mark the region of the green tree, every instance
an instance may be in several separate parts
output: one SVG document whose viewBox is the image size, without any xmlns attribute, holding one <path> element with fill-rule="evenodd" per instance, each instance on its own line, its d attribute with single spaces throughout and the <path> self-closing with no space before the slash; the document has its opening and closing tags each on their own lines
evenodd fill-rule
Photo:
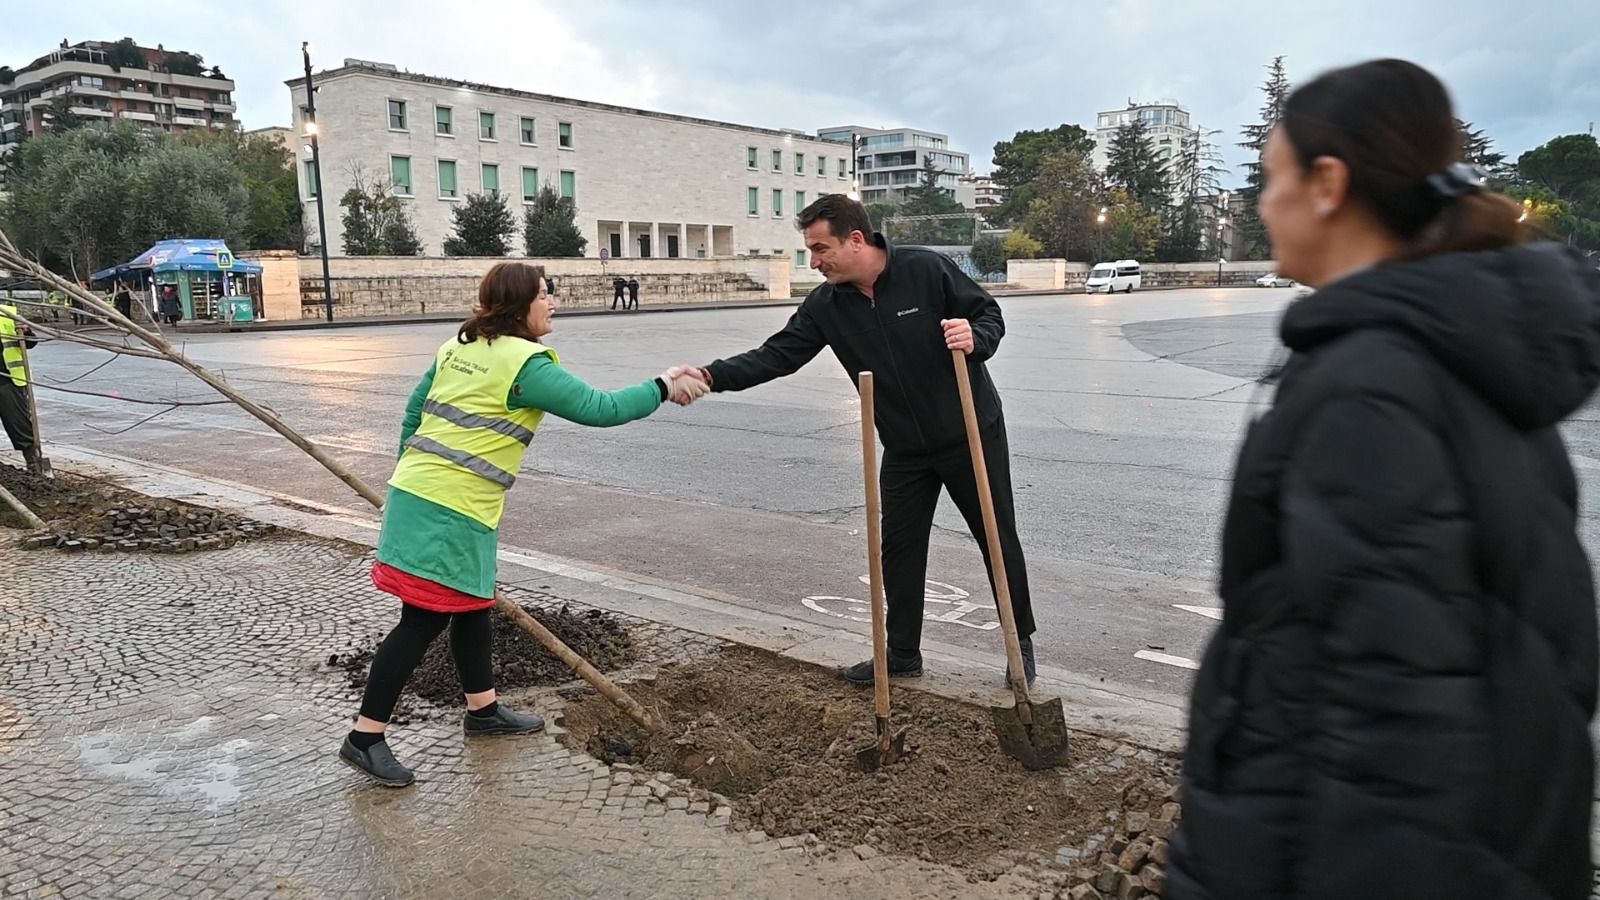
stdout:
<svg viewBox="0 0 1600 900">
<path fill-rule="evenodd" d="M 0 66 L 0 85 L 10 85 L 14 83 L 15 77 L 15 71 L 9 66 Z"/>
<path fill-rule="evenodd" d="M 506 196 L 498 192 L 468 194 L 464 201 L 452 210 L 454 233 L 445 239 L 443 248 L 446 256 L 505 256 L 509 250 L 509 240 L 516 230 L 515 221 Z"/>
<path fill-rule="evenodd" d="M 938 183 L 942 173 L 930 160 L 925 160 L 918 186 L 910 191 L 895 213 L 895 217 L 904 221 L 890 221 L 890 239 L 901 243 L 939 246 L 970 245 L 974 238 L 975 222 L 965 207 Z"/>
<path fill-rule="evenodd" d="M 188 132 L 176 138 L 181 143 L 192 145 L 228 159 L 236 166 L 250 199 L 250 205 L 239 249 L 265 249 L 298 250 L 303 246 L 304 230 L 302 208 L 291 154 L 279 141 L 260 135 L 248 136 L 236 131 L 207 129 Z"/>
<path fill-rule="evenodd" d="M 1105 255 L 1105 259 L 1151 259 L 1161 236 L 1161 220 L 1159 212 L 1141 203 L 1124 188 L 1115 188 L 1108 192 Z"/>
<path fill-rule="evenodd" d="M 970 253 L 973 262 L 980 273 L 987 274 L 1005 271 L 1006 258 L 1004 244 L 997 235 L 982 235 L 973 243 Z"/>
<path fill-rule="evenodd" d="M 524 243 L 526 256 L 540 258 L 556 258 L 581 257 L 588 243 L 575 222 L 575 200 L 561 197 L 551 185 L 547 184 L 541 188 L 524 216 Z"/>
<path fill-rule="evenodd" d="M 865 204 L 871 226 L 874 232 L 883 233 L 886 219 L 895 215 L 898 207 L 893 203 L 878 202 Z"/>
<path fill-rule="evenodd" d="M 392 187 L 386 179 L 368 173 L 364 166 L 356 163 L 347 171 L 352 185 L 341 198 L 344 254 L 354 256 L 388 255 L 397 256 L 412 256 L 420 254 L 421 248 L 404 202 L 394 194 Z"/>
<path fill-rule="evenodd" d="M 202 55 L 183 52 L 166 54 L 165 65 L 166 70 L 172 74 L 194 77 L 204 77 L 206 73 Z"/>
<path fill-rule="evenodd" d="M 1573 134 L 1556 138 L 1539 147 L 1524 153 L 1518 158 L 1517 169 L 1522 180 L 1546 187 L 1561 199 L 1577 203 L 1585 201 L 1600 181 L 1600 144 L 1593 135 Z"/>
<path fill-rule="evenodd" d="M 1240 192 L 1242 202 L 1234 227 L 1235 241 L 1245 259 L 1265 259 L 1270 250 L 1265 231 L 1257 213 L 1257 206 L 1263 184 L 1261 157 L 1270 134 L 1282 117 L 1283 108 L 1291 89 L 1284 62 L 1285 57 L 1280 55 L 1274 58 L 1268 68 L 1268 75 L 1261 88 L 1264 98 L 1260 112 L 1260 122 L 1244 126 L 1244 140 L 1238 146 L 1253 152 L 1246 164 L 1246 185 Z"/>
<path fill-rule="evenodd" d="M 21 251 L 40 260 L 47 266 L 66 275 L 82 278 L 133 253 L 124 218 L 135 162 L 150 150 L 157 139 L 127 125 L 107 130 L 81 129 L 57 135 L 47 135 L 26 140 L 13 152 L 9 174 L 10 196 L 2 212 L 7 229 Z"/>
<path fill-rule="evenodd" d="M 1103 191 L 1101 182 L 1090 161 L 1088 153 L 1079 148 L 1052 155 L 1046 160 L 1033 183 L 1036 193 L 1025 219 L 1025 229 L 1042 243 L 1045 255 L 1052 258 L 1087 259 L 1091 255 L 1095 240 L 1095 219 Z"/>
<path fill-rule="evenodd" d="M 1495 152 L 1492 140 L 1480 129 L 1475 129 L 1472 123 L 1456 118 L 1456 123 L 1461 139 L 1460 154 L 1462 161 L 1482 168 L 1493 175 L 1504 170 L 1506 157 L 1504 153 Z"/>
<path fill-rule="evenodd" d="M 216 149 L 165 140 L 140 157 L 133 168 L 123 218 L 128 238 L 141 249 L 160 240 L 178 237 L 220 238 L 232 246 L 242 246 L 252 200 L 235 163 Z"/>
<path fill-rule="evenodd" d="M 1183 138 L 1169 168 L 1174 197 L 1163 216 L 1163 234 L 1156 252 L 1157 261 L 1189 262 L 1198 261 L 1206 238 L 1208 209 L 1220 192 L 1220 177 L 1228 171 L 1222 166 L 1222 155 L 1212 140 L 1220 131 L 1197 129 Z"/>
<path fill-rule="evenodd" d="M 1137 118 L 1118 128 L 1110 144 L 1105 176 L 1107 184 L 1125 190 L 1133 200 L 1151 209 L 1164 208 L 1170 197 L 1171 191 L 1167 182 L 1166 167 L 1157 155 L 1145 123 Z"/>
<path fill-rule="evenodd" d="M 1065 152 L 1080 152 L 1088 157 L 1094 150 L 1094 140 L 1080 125 L 1064 124 L 1052 129 L 1037 131 L 1024 130 L 1015 134 L 1012 139 L 995 143 L 992 177 L 995 183 L 1008 188 L 1007 199 L 988 213 L 989 220 L 999 224 L 1013 224 L 1027 213 L 1036 194 L 1033 184 L 1047 159 L 1053 155 Z"/>
<path fill-rule="evenodd" d="M 1021 228 L 1015 228 L 1008 232 L 1002 243 L 1003 252 L 1005 260 L 1018 259 L 1032 259 L 1039 258 L 1043 252 L 1043 244 Z"/>
<path fill-rule="evenodd" d="M 113 45 L 108 53 L 107 64 L 115 71 L 120 71 L 125 68 L 148 69 L 149 65 L 148 60 L 143 50 L 130 38 L 124 37 Z"/>
<path fill-rule="evenodd" d="M 58 135 L 83 128 L 86 123 L 85 118 L 72 111 L 73 99 L 71 94 L 62 94 L 51 99 L 43 110 L 42 117 L 45 134 Z"/>
</svg>

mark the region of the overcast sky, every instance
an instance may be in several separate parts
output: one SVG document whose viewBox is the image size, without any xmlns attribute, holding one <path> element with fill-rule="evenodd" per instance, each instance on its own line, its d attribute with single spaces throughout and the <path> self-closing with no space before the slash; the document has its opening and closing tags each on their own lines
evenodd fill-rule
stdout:
<svg viewBox="0 0 1600 900">
<path fill-rule="evenodd" d="M 416 72 L 760 126 L 808 130 L 839 124 L 916 127 L 946 132 L 981 172 L 990 167 L 993 144 L 1017 132 L 1070 122 L 1091 126 L 1095 113 L 1134 100 L 1173 98 L 1188 106 L 1198 124 L 1223 129 L 1229 163 L 1238 166 L 1238 126 L 1255 119 L 1264 67 L 1273 55 L 1285 55 L 1292 79 L 1303 80 L 1329 67 L 1382 55 L 1402 56 L 1429 67 L 1447 81 L 1462 116 L 1484 128 L 1511 157 L 1559 134 L 1587 131 L 1600 116 L 1600 0 L 1455 0 L 1450 5 L 1412 0 L 1234 0 L 1218 2 L 1167 0 L 1015 0 L 981 14 L 970 0 L 868 0 L 823 4 L 658 0 L 459 2 L 404 0 L 229 4 L 168 0 L 155 7 L 95 0 L 59 4 L 18 1 L 0 26 L 0 63 L 19 67 L 66 40 L 121 38 L 197 52 L 238 82 L 239 116 L 247 128 L 290 122 L 286 79 L 300 72 L 300 40 L 311 40 L 319 69 L 351 57 L 388 62 Z"/>
</svg>

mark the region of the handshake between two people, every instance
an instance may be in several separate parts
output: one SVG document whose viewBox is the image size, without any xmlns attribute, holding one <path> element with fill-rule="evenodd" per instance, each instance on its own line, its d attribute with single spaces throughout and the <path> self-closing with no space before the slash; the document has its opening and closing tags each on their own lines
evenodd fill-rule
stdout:
<svg viewBox="0 0 1600 900">
<path fill-rule="evenodd" d="M 668 388 L 668 399 L 681 406 L 687 406 L 711 391 L 709 374 L 701 367 L 681 365 L 670 368 L 658 376 Z"/>
</svg>

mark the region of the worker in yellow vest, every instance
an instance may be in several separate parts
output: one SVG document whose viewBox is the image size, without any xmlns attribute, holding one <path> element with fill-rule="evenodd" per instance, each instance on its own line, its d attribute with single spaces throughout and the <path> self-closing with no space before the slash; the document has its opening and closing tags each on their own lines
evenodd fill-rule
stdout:
<svg viewBox="0 0 1600 900">
<path fill-rule="evenodd" d="M 22 454 L 30 472 L 38 472 L 41 468 L 39 450 L 36 444 L 32 417 L 27 368 L 24 356 L 24 344 L 31 349 L 36 343 L 25 319 L 7 297 L 0 305 L 0 351 L 6 372 L 0 379 L 0 421 L 13 447 Z"/>
<path fill-rule="evenodd" d="M 55 290 L 48 291 L 47 300 L 50 307 L 51 316 L 53 322 L 60 322 L 62 317 L 62 310 L 68 306 L 68 301 L 66 297 L 62 292 Z"/>
<path fill-rule="evenodd" d="M 544 727 L 540 716 L 513 711 L 498 702 L 492 674 L 490 613 L 494 600 L 499 525 L 507 492 L 513 485 L 526 449 L 546 413 L 584 425 L 608 427 L 647 417 L 668 399 L 686 405 L 709 390 L 694 370 L 679 366 L 634 386 L 610 392 L 595 389 L 563 368 L 555 351 L 539 342 L 551 332 L 554 307 L 541 266 L 502 262 L 481 280 L 475 313 L 438 349 L 433 365 L 411 395 L 402 427 L 399 462 L 391 479 L 372 578 L 376 587 L 402 600 L 400 622 L 377 648 L 356 723 L 341 745 L 339 759 L 383 784 L 399 787 L 411 783 L 415 774 L 398 762 L 385 741 L 386 728 L 403 688 L 431 642 L 449 626 L 451 647 L 468 708 L 462 726 L 467 737 L 531 733 Z"/>
</svg>

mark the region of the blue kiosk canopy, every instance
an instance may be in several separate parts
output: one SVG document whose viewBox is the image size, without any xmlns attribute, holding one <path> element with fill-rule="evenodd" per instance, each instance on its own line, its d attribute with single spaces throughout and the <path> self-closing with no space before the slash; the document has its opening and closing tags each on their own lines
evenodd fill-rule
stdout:
<svg viewBox="0 0 1600 900">
<path fill-rule="evenodd" d="M 118 279 L 135 273 L 196 272 L 217 272 L 244 275 L 261 275 L 261 266 L 249 262 L 237 260 L 223 241 L 211 239 L 173 239 L 160 242 L 130 261 L 95 273 L 91 280 L 98 282 Z"/>
</svg>

